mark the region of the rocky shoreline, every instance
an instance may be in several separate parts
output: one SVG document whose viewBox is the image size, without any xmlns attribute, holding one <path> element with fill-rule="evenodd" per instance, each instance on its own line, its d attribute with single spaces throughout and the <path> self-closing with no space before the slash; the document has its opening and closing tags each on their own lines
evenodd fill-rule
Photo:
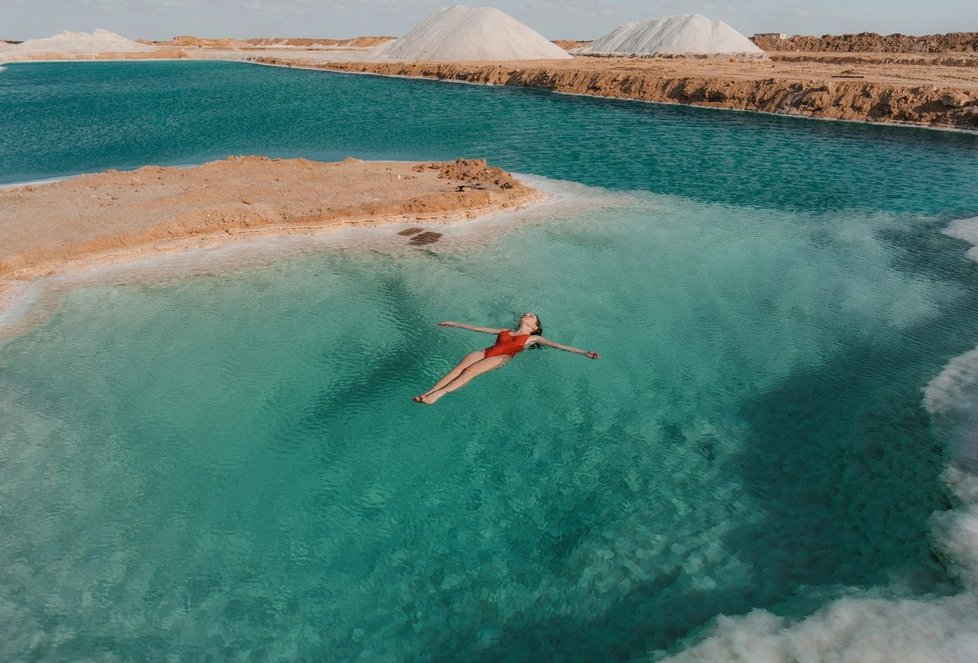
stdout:
<svg viewBox="0 0 978 663">
<path fill-rule="evenodd" d="M 960 82 L 953 76 L 943 76 L 950 85 L 924 71 L 911 71 L 893 81 L 873 70 L 878 63 L 866 60 L 862 72 L 852 68 L 852 63 L 796 62 L 735 62 L 699 60 L 616 58 L 575 58 L 570 62 L 521 63 L 342 62 L 305 62 L 291 58 L 259 57 L 251 61 L 269 65 L 309 67 L 339 72 L 424 78 L 482 84 L 537 88 L 567 93 L 783 114 L 829 119 L 908 124 L 971 130 L 978 130 L 978 77 L 970 67 Z"/>
</svg>

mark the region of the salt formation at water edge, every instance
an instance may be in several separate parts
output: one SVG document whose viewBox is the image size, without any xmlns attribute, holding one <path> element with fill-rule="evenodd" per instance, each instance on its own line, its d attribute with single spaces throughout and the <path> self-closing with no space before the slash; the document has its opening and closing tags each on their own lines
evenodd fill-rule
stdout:
<svg viewBox="0 0 978 663">
<path fill-rule="evenodd" d="M 123 36 L 103 29 L 98 29 L 91 33 L 64 31 L 51 37 L 28 40 L 16 45 L 1 46 L 2 50 L 21 53 L 25 52 L 44 53 L 50 52 L 63 53 L 100 53 L 143 52 L 154 51 L 153 47 L 138 43 Z"/>
<path fill-rule="evenodd" d="M 763 55 L 764 51 L 746 37 L 724 22 L 710 19 L 702 15 L 692 14 L 631 22 L 621 26 L 589 45 L 575 51 L 580 54 L 605 55 L 651 55 L 658 54 L 681 55 Z"/>
<path fill-rule="evenodd" d="M 370 59 L 424 61 L 497 61 L 559 59 L 569 59 L 570 55 L 538 33 L 502 12 L 491 7 L 467 7 L 459 5 L 432 14 L 400 39 L 379 46 Z"/>
</svg>

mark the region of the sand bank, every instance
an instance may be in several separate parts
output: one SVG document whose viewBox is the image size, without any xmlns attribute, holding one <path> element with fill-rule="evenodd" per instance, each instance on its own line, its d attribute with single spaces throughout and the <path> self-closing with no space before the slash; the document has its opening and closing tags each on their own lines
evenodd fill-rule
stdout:
<svg viewBox="0 0 978 663">
<path fill-rule="evenodd" d="M 65 271 L 78 267 L 274 234 L 314 233 L 349 224 L 376 224 L 387 221 L 409 222 L 471 218 L 480 214 L 519 207 L 544 196 L 501 170 L 476 160 L 441 163 L 365 162 L 351 159 L 335 163 L 255 157 L 234 157 L 192 168 L 146 167 L 131 171 L 108 171 L 51 183 L 0 189 L 0 286 Z"/>
<path fill-rule="evenodd" d="M 912 124 L 973 130 L 978 129 L 978 54 L 915 55 L 909 62 L 888 54 L 848 54 L 843 58 L 795 53 L 763 61 L 681 58 L 616 58 L 576 57 L 571 60 L 536 63 L 461 63 L 318 61 L 296 57 L 255 57 L 255 63 L 309 67 L 344 72 L 427 78 L 485 84 L 538 88 L 568 93 L 845 120 Z"/>
<path fill-rule="evenodd" d="M 24 62 L 61 62 L 94 61 L 143 60 L 143 61 L 192 59 L 191 55 L 184 49 L 161 49 L 142 52 L 110 52 L 88 53 L 68 53 L 59 51 L 20 53 L 4 51 L 0 51 L 0 64 Z"/>
</svg>

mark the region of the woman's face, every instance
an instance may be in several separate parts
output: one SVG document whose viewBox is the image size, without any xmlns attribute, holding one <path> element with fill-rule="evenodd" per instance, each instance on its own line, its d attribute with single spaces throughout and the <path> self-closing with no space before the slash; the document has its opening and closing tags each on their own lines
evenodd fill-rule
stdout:
<svg viewBox="0 0 978 663">
<path fill-rule="evenodd" d="M 539 326 L 539 319 L 534 313 L 528 312 L 522 315 L 520 319 L 520 323 L 524 325 L 524 323 L 533 329 L 537 329 Z"/>
</svg>

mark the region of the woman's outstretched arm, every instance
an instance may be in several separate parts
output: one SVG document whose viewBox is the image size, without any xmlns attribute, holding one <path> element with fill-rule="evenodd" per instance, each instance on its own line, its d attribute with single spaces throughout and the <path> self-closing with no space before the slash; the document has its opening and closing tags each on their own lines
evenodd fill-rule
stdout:
<svg viewBox="0 0 978 663">
<path fill-rule="evenodd" d="M 498 334 L 505 330 L 501 328 L 494 328 L 482 327 L 449 321 L 437 323 L 439 327 L 450 327 L 463 329 L 490 334 Z"/>
<path fill-rule="evenodd" d="M 596 352 L 584 350 L 570 346 L 561 344 L 555 342 L 539 336 L 531 336 L 529 342 L 565 351 L 583 355 L 591 359 L 597 359 L 601 356 Z"/>
</svg>

